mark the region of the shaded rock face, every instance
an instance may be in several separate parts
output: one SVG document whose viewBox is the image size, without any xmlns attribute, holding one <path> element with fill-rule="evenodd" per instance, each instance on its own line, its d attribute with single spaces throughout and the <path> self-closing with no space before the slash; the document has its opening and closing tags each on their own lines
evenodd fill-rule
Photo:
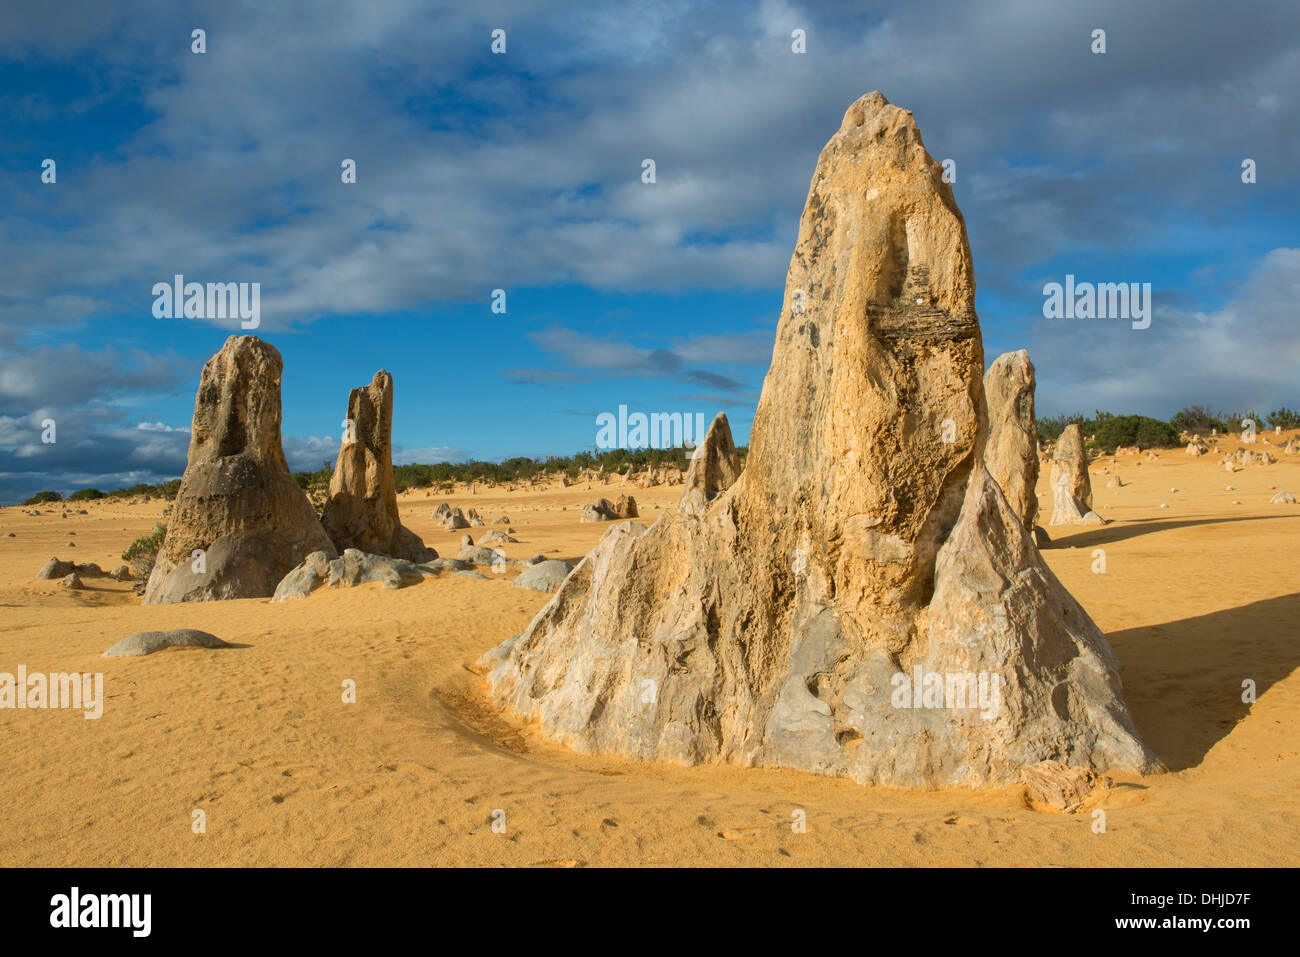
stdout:
<svg viewBox="0 0 1300 957">
<path fill-rule="evenodd" d="M 1035 488 L 1038 479 L 1037 430 L 1034 409 L 1035 372 L 1027 352 L 1021 351 L 1001 355 L 990 367 L 984 378 L 984 389 L 989 420 L 989 435 L 984 454 L 984 460 L 990 474 L 998 484 L 1012 509 L 1020 518 L 1026 528 L 1032 530 L 1038 504 Z"/>
<path fill-rule="evenodd" d="M 685 487 L 678 508 L 684 514 L 703 516 L 710 502 L 733 485 L 741 473 L 741 465 L 726 415 L 720 412 L 712 422 L 703 441 L 693 454 L 684 483 Z"/>
<path fill-rule="evenodd" d="M 774 353 L 751 432 L 750 455 L 742 474 L 704 506 L 667 513 L 651 527 L 621 521 L 576 568 L 526 629 L 480 659 L 492 700 L 576 750 L 687 763 L 717 761 L 796 768 L 873 783 L 926 787 L 1018 783 L 1023 767 L 1050 759 L 1078 766 L 1151 768 L 1155 761 L 1138 740 L 1119 694 L 1118 666 L 1105 639 L 1043 563 L 1025 526 L 982 465 L 987 424 L 982 383 L 983 360 L 965 226 L 938 164 L 925 152 L 911 115 L 875 93 L 856 101 L 818 161 L 791 264 Z"/>
<path fill-rule="evenodd" d="M 332 559 L 337 553 L 303 492 L 289 472 L 280 441 L 282 357 L 274 347 L 254 336 L 232 337 L 204 366 L 196 399 L 188 461 L 163 544 L 145 590 L 145 604 L 272 596 L 280 580 L 312 551 L 325 550 Z M 202 561 L 196 565 L 194 551 L 203 550 Z"/>
<path fill-rule="evenodd" d="M 1076 422 L 1066 427 L 1056 442 L 1050 476 L 1050 483 L 1054 497 L 1051 525 L 1080 524 L 1092 508 L 1092 492 L 1086 455 L 1080 427 Z"/>
<path fill-rule="evenodd" d="M 392 377 L 387 371 L 379 370 L 368 386 L 351 390 L 349 398 L 347 420 L 352 426 L 342 445 L 331 477 L 328 500 L 321 519 L 324 529 L 340 552 L 352 548 L 370 554 L 378 554 L 418 562 L 438 557 L 418 536 L 400 524 L 391 456 L 391 429 L 394 391 Z"/>
</svg>

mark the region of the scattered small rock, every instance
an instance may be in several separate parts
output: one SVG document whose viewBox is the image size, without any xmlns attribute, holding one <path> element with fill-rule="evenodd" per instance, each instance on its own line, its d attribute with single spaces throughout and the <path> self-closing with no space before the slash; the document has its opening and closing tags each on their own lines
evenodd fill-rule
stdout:
<svg viewBox="0 0 1300 957">
<path fill-rule="evenodd" d="M 1044 761 L 1025 769 L 1023 776 L 1027 796 L 1033 803 L 1050 806 L 1066 813 L 1072 813 L 1080 808 L 1083 802 L 1092 791 L 1113 786 L 1113 782 L 1109 777 L 1099 776 L 1090 769 L 1083 767 L 1069 767 L 1058 761 Z"/>
</svg>

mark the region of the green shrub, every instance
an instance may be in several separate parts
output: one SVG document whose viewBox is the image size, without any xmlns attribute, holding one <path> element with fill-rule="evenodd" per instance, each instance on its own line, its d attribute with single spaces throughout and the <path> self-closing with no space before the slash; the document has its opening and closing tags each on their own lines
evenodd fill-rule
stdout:
<svg viewBox="0 0 1300 957">
<path fill-rule="evenodd" d="M 1222 416 L 1214 413 L 1206 406 L 1195 405 L 1183 408 L 1170 419 L 1169 425 L 1177 433 L 1187 433 L 1197 435 L 1207 435 L 1216 430 L 1220 435 L 1233 430 Z"/>
<path fill-rule="evenodd" d="M 1149 417 L 1137 415 L 1108 416 L 1097 423 L 1092 433 L 1094 437 L 1093 444 L 1111 452 L 1118 446 L 1139 446 L 1144 448 L 1177 446 L 1181 444 L 1179 433 L 1168 423 Z"/>
<path fill-rule="evenodd" d="M 56 491 L 43 491 L 37 493 L 24 501 L 24 505 L 31 506 L 35 505 L 62 501 L 62 495 Z"/>
<path fill-rule="evenodd" d="M 69 497 L 67 501 L 78 501 L 102 499 L 106 497 L 106 494 L 96 488 L 84 488 L 72 493 Z"/>
<path fill-rule="evenodd" d="M 139 538 L 130 544 L 121 557 L 128 564 L 133 574 L 139 579 L 146 579 L 151 572 L 166 534 L 166 525 L 157 524 L 155 530 L 151 535 Z"/>
</svg>

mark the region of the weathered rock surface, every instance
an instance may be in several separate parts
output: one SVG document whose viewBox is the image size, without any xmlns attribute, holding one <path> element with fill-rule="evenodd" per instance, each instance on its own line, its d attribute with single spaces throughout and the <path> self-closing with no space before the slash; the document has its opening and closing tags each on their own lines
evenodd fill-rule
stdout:
<svg viewBox="0 0 1300 957">
<path fill-rule="evenodd" d="M 1038 509 L 1035 487 L 1038 479 L 1037 430 L 1034 408 L 1035 371 L 1026 350 L 1001 355 L 990 367 L 983 380 L 989 420 L 989 435 L 984 454 L 984 460 L 992 477 L 998 484 L 1012 509 L 1021 519 L 1026 528 L 1032 530 Z"/>
<path fill-rule="evenodd" d="M 168 529 L 145 590 L 145 604 L 272 596 L 279 582 L 312 551 L 323 550 L 332 557 L 338 554 L 290 472 L 280 443 L 282 357 L 274 347 L 256 337 L 232 337 L 204 366 L 196 399 L 187 466 L 170 518 Z M 202 563 L 195 563 L 194 552 L 202 550 Z"/>
<path fill-rule="evenodd" d="M 712 422 L 703 440 L 692 455 L 678 509 L 681 513 L 703 517 L 710 503 L 734 484 L 741 472 L 741 465 L 726 415 L 720 412 Z M 623 517 L 635 517 L 635 514 Z"/>
<path fill-rule="evenodd" d="M 351 390 L 346 420 L 353 426 L 347 431 L 331 476 L 328 498 L 320 521 L 339 552 L 352 547 L 368 554 L 384 555 L 416 562 L 428 561 L 438 557 L 436 551 L 425 546 L 420 538 L 401 524 L 398 512 L 391 453 L 391 429 L 394 391 L 392 377 L 387 371 L 379 370 L 368 386 Z"/>
<path fill-rule="evenodd" d="M 719 761 L 796 768 L 873 783 L 923 787 L 1015 784 L 1025 768 L 1049 759 L 1083 767 L 1152 769 L 1156 761 L 1137 738 L 1119 691 L 1118 664 L 1104 637 L 1044 564 L 1026 529 L 982 464 L 987 424 L 982 383 L 983 360 L 965 226 L 939 166 L 924 150 L 910 113 L 891 106 L 877 92 L 855 102 L 818 161 L 791 263 L 774 353 L 755 417 L 746 469 L 701 515 L 667 511 L 651 528 L 627 521 L 613 525 L 528 626 L 480 659 L 492 700 L 575 750 L 688 763 Z"/>
<path fill-rule="evenodd" d="M 221 639 L 209 633 L 192 629 L 179 629 L 166 631 L 151 631 L 136 633 L 122 639 L 103 653 L 103 657 L 118 657 L 143 656 L 171 647 L 227 648 L 232 646 Z"/>
<path fill-rule="evenodd" d="M 1295 504 L 1297 500 L 1293 494 L 1286 490 L 1280 490 L 1270 498 L 1270 504 Z"/>
<path fill-rule="evenodd" d="M 1092 493 L 1087 460 L 1080 426 L 1075 422 L 1066 427 L 1056 442 L 1050 476 L 1050 482 L 1054 498 L 1054 508 L 1050 525 L 1079 524 L 1092 508 Z"/>
</svg>

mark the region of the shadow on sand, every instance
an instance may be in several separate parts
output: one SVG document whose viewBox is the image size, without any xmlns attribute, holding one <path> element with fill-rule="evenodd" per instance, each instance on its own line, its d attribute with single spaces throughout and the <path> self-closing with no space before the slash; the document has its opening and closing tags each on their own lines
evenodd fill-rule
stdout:
<svg viewBox="0 0 1300 957">
<path fill-rule="evenodd" d="M 1272 685 L 1290 675 L 1300 664 L 1300 592 L 1196 617 L 1151 626 L 1112 632 L 1108 637 L 1123 664 L 1124 694 L 1141 737 L 1171 771 L 1197 766 L 1218 742 L 1227 737 L 1252 708 L 1242 701 L 1244 679 L 1254 680 L 1256 699 L 1262 699 Z"/>
<path fill-rule="evenodd" d="M 1053 540 L 1046 550 L 1057 548 L 1100 546 L 1142 535 L 1179 528 L 1253 521 L 1300 520 L 1300 514 L 1280 514 L 1273 516 L 1244 516 L 1233 518 L 1216 518 L 1177 520 L 1158 520 L 1102 527 L 1094 530 L 1058 539 L 1054 535 L 1074 526 L 1047 526 L 1046 530 Z"/>
</svg>

